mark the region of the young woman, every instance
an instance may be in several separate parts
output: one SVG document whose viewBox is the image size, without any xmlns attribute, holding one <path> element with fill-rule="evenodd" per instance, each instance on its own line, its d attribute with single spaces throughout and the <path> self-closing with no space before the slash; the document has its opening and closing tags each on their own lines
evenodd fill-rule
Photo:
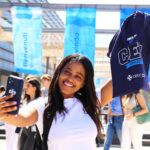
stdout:
<svg viewBox="0 0 150 150">
<path fill-rule="evenodd" d="M 120 143 L 121 145 L 122 137 L 122 126 L 124 115 L 123 117 L 123 112 L 122 108 L 121 101 L 120 97 L 115 97 L 110 103 L 109 105 L 108 103 L 108 108 L 107 121 L 106 136 L 106 140 L 104 142 L 104 150 L 109 150 L 112 143 L 113 137 L 115 133 L 116 133 Z"/>
<path fill-rule="evenodd" d="M 41 97 L 41 94 L 40 83 L 37 78 L 33 77 L 29 77 L 31 78 L 27 78 L 26 81 L 25 85 L 24 86 L 24 93 L 23 104 L 26 104 L 32 101 L 33 100 L 37 99 L 37 98 Z"/>
<path fill-rule="evenodd" d="M 27 139 L 27 135 L 25 133 L 29 132 L 31 128 L 27 127 L 22 128 L 21 133 L 20 130 L 20 129 L 8 124 L 5 124 L 6 134 L 6 144 L 7 150 L 17 150 L 18 144 L 18 138 L 19 140 L 20 139 L 19 142 L 20 140 L 19 150 L 23 150 L 24 144 L 25 146 L 25 142 Z M 40 84 L 37 78 L 32 76 L 31 78 L 31 76 L 27 76 L 25 80 L 26 80 L 24 84 L 24 96 L 22 101 L 23 103 L 22 108 L 24 107 L 30 102 L 34 100 L 36 100 L 41 96 L 40 85 Z M 21 134 L 20 138 L 19 138 L 19 132 L 20 132 L 20 136 Z"/>
<path fill-rule="evenodd" d="M 136 120 L 136 116 L 138 116 L 144 114 L 148 112 L 148 109 L 145 102 L 144 98 L 141 93 L 137 92 L 138 93 L 134 93 L 126 95 L 122 97 L 123 106 L 124 114 L 124 118 L 122 130 L 122 146 L 121 144 L 122 150 L 130 150 L 131 148 L 131 141 L 135 150 L 142 150 L 142 143 L 143 129 L 143 124 L 138 124 Z M 142 109 L 139 111 L 135 113 L 134 114 L 132 110 L 135 106 L 136 107 L 137 103 L 138 104 L 140 105 Z"/>
<path fill-rule="evenodd" d="M 13 125 L 22 127 L 25 126 L 29 126 L 35 123 L 37 124 L 41 134 L 43 133 L 43 119 L 46 125 L 49 121 L 49 115 L 53 115 L 53 121 L 49 132 L 47 141 L 48 149 L 57 150 L 84 150 L 82 149 L 91 150 L 96 149 L 95 139 L 97 134 L 101 135 L 101 127 L 102 129 L 100 118 L 100 105 L 103 106 L 108 103 L 112 100 L 112 82 L 110 81 L 99 91 L 98 95 L 101 95 L 101 103 L 97 98 L 93 81 L 94 75 L 93 67 L 89 59 L 84 56 L 77 54 L 73 54 L 64 58 L 58 66 L 55 71 L 49 90 L 48 100 L 48 104 L 46 108 L 42 98 L 39 100 L 29 103 L 28 108 L 24 111 L 20 110 L 20 111 L 17 117 L 11 117 L 5 118 L 2 120 Z M 9 104 L 6 102 L 7 106 Z"/>
<path fill-rule="evenodd" d="M 40 83 L 37 78 L 33 77 L 27 77 L 26 80 L 26 82 L 24 86 L 24 96 L 22 109 L 26 109 L 26 107 L 30 102 L 38 100 L 39 97 L 41 97 Z M 36 127 L 32 126 L 28 126 L 23 128 L 22 129 L 21 133 L 20 135 L 18 149 L 20 150 L 24 150 L 25 148 L 23 147 L 26 147 L 26 141 L 28 141 L 28 137 L 30 136 L 31 138 L 31 134 L 29 134 L 32 130 L 32 129 Z"/>
</svg>

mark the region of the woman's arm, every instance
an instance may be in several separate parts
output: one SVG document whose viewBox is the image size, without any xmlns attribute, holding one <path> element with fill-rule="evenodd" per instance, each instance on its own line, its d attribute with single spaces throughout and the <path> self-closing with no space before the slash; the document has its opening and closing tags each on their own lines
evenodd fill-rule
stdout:
<svg viewBox="0 0 150 150">
<path fill-rule="evenodd" d="M 38 119 L 38 113 L 36 109 L 34 108 L 29 108 L 28 110 L 27 105 L 25 108 L 21 108 L 19 111 L 18 115 L 14 116 L 11 116 L 3 118 L 2 121 L 3 121 L 8 124 L 15 126 L 20 127 L 30 126 L 36 123 Z"/>
<path fill-rule="evenodd" d="M 124 116 L 125 114 L 125 102 L 127 99 L 127 95 L 123 95 L 125 96 L 121 96 L 120 100 L 121 98 L 121 105 L 123 112 Z"/>
<path fill-rule="evenodd" d="M 35 108 L 27 109 L 21 108 L 17 116 L 11 116 L 3 118 L 2 121 L 3 121 L 8 124 L 15 126 L 20 127 L 30 126 L 36 123 L 38 119 L 38 113 L 36 109 Z"/>
<path fill-rule="evenodd" d="M 137 93 L 136 95 L 136 99 L 138 103 L 142 109 L 139 111 L 135 113 L 133 113 L 124 117 L 126 118 L 124 119 L 128 120 L 132 119 L 135 115 L 136 116 L 142 115 L 148 112 L 148 107 L 147 109 L 146 103 L 142 94 L 141 93 Z"/>
<path fill-rule="evenodd" d="M 32 107 L 33 108 L 29 107 L 29 109 L 27 106 L 22 108 L 19 110 L 19 114 L 17 115 L 16 116 L 9 113 L 8 112 L 18 109 L 17 108 L 16 106 L 13 105 L 16 105 L 16 102 L 12 102 L 6 101 L 9 99 L 14 96 L 4 96 L 6 97 L 1 97 L 0 100 L 0 119 L 5 122 L 12 125 L 19 127 L 29 126 L 37 122 L 38 118 L 38 113 L 36 109 Z M 8 107 L 10 106 L 14 106 L 15 107 Z"/>
<path fill-rule="evenodd" d="M 148 109 L 144 98 L 142 94 L 141 93 L 137 93 L 136 96 L 137 101 L 141 108 L 142 109 L 134 114 L 136 116 L 142 115 L 148 112 Z"/>
<path fill-rule="evenodd" d="M 101 107 L 102 107 L 109 103 L 113 98 L 112 82 L 112 80 L 109 81 L 102 87 L 101 92 L 101 105 L 100 103 Z"/>
<path fill-rule="evenodd" d="M 109 120 L 111 114 L 111 110 L 110 103 L 108 104 L 108 108 L 107 121 L 108 124 Z"/>
</svg>

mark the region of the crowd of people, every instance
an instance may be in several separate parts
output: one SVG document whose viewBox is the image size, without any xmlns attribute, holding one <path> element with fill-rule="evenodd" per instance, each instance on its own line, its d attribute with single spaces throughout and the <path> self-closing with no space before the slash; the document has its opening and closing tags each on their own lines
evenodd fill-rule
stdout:
<svg viewBox="0 0 150 150">
<path fill-rule="evenodd" d="M 35 124 L 37 125 L 45 147 L 52 150 L 84 150 L 82 149 L 91 150 L 96 149 L 95 137 L 98 135 L 105 140 L 104 145 L 104 150 L 108 150 L 110 146 L 113 135 L 116 132 L 120 140 L 121 146 L 123 150 L 129 150 L 131 146 L 131 142 L 136 150 L 141 150 L 143 128 L 136 121 L 135 116 L 141 115 L 148 112 L 144 98 L 140 92 L 125 95 L 118 98 L 113 98 L 112 80 L 110 80 L 98 90 L 95 89 L 94 80 L 94 72 L 92 64 L 88 58 L 79 54 L 71 54 L 64 58 L 57 67 L 52 77 L 49 75 L 44 75 L 40 78 L 43 88 L 40 87 L 40 80 L 34 76 L 27 76 L 24 80 L 24 88 L 22 102 L 18 115 L 13 115 L 8 112 L 16 110 L 15 102 L 7 101 L 14 95 L 1 96 L 0 101 L 0 120 L 1 120 L 10 125 L 21 128 L 20 136 L 23 135 L 24 130 L 27 130 Z M 103 131 L 102 122 L 100 117 L 102 109 L 106 104 L 109 104 L 109 111 L 106 137 L 103 136 L 104 132 Z M 131 108 L 135 107 L 135 101 L 142 107 L 141 111 L 133 113 Z M 19 150 L 23 150 L 24 144 L 21 137 L 19 140 Z M 50 120 L 52 120 L 50 127 L 49 133 L 46 134 L 44 130 L 49 123 L 50 125 Z M 135 134 L 138 129 L 139 133 Z M 131 128 L 135 129 L 130 130 Z"/>
</svg>

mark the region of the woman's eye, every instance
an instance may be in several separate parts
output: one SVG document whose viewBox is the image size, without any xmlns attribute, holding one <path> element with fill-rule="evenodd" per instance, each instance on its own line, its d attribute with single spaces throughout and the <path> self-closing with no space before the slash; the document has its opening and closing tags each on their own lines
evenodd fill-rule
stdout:
<svg viewBox="0 0 150 150">
<path fill-rule="evenodd" d="M 81 77 L 80 76 L 76 76 L 77 79 L 81 80 Z"/>
<path fill-rule="evenodd" d="M 67 74 L 69 74 L 69 71 L 67 70 L 62 71 Z"/>
</svg>

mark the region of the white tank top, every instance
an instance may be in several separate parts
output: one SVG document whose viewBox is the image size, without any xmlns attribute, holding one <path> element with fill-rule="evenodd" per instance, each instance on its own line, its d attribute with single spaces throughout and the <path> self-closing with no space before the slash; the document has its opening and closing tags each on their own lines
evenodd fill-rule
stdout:
<svg viewBox="0 0 150 150">
<path fill-rule="evenodd" d="M 124 107 L 125 105 L 125 115 L 128 115 L 133 113 L 132 109 L 135 107 L 136 107 L 137 103 L 136 99 L 136 95 L 134 94 L 132 94 L 132 96 L 128 98 L 125 102 Z"/>
</svg>

